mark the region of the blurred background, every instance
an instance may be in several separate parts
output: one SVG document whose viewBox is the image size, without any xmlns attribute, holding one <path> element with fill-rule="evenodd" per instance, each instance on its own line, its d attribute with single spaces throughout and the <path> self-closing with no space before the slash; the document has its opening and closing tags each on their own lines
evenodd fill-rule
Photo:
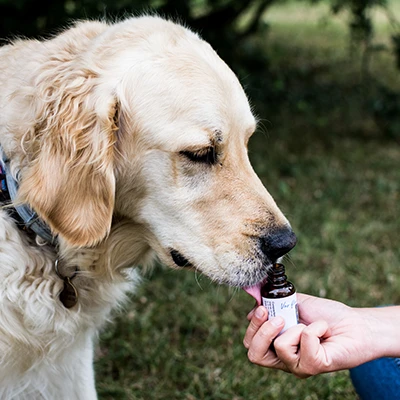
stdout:
<svg viewBox="0 0 400 400">
<path fill-rule="evenodd" d="M 310 1 L 258 0 L 156 0 L 152 1 L 130 0 L 0 0 L 0 36 L 3 44 L 17 36 L 49 37 L 78 18 L 99 18 L 113 21 L 132 15 L 155 12 L 182 22 L 195 30 L 208 40 L 238 75 L 249 96 L 260 123 L 250 145 L 250 157 L 256 171 L 289 219 L 298 237 L 298 244 L 285 261 L 288 275 L 299 291 L 339 300 L 353 306 L 375 306 L 385 304 L 400 304 L 400 195 L 400 0 L 319 0 Z M 213 400 L 356 399 L 346 370 L 301 381 L 287 374 L 254 366 L 248 362 L 242 341 L 247 325 L 246 314 L 253 306 L 253 300 L 244 292 L 212 284 L 204 277 L 193 272 L 171 271 L 160 266 L 146 276 L 140 289 L 101 335 L 96 357 L 97 385 L 100 399 L 186 400 L 205 399 Z"/>
</svg>

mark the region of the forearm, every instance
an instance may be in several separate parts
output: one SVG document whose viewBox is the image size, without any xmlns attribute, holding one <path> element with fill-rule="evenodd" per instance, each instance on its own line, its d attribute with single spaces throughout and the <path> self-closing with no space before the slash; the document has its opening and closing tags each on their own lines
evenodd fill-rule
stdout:
<svg viewBox="0 0 400 400">
<path fill-rule="evenodd" d="M 391 307 L 368 308 L 362 308 L 356 309 L 365 322 L 369 333 L 370 341 L 369 345 L 370 349 L 373 353 L 373 358 L 388 357 L 400 357 L 400 306 L 389 306 Z"/>
</svg>

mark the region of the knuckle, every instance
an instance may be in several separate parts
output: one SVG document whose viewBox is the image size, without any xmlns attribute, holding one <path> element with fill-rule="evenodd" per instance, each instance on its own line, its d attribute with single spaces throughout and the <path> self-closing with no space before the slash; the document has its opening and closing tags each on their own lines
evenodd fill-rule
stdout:
<svg viewBox="0 0 400 400">
<path fill-rule="evenodd" d="M 314 376 L 312 374 L 308 374 L 304 372 L 296 372 L 292 374 L 294 375 L 294 376 L 299 379 L 303 380 L 309 378 L 310 376 Z"/>
<path fill-rule="evenodd" d="M 258 364 L 260 360 L 259 359 L 256 353 L 250 350 L 249 350 L 247 354 L 247 356 L 250 362 L 254 364 Z"/>
<path fill-rule="evenodd" d="M 267 323 L 264 323 L 260 328 L 258 333 L 262 338 L 266 340 L 271 341 L 275 338 L 276 334 L 277 334 L 273 327 L 271 327 L 271 325 Z"/>
<path fill-rule="evenodd" d="M 261 325 L 261 323 L 258 319 L 254 318 L 252 318 L 251 322 L 250 320 L 249 329 L 252 331 L 257 331 Z"/>
<path fill-rule="evenodd" d="M 302 332 L 302 336 L 304 336 L 308 338 L 310 338 L 310 337 L 315 335 L 311 328 L 307 327 L 306 326 Z"/>
<path fill-rule="evenodd" d="M 308 377 L 316 375 L 320 372 L 314 365 L 301 365 L 299 368 L 298 372 L 297 370 L 298 376 L 301 379 L 309 378 Z"/>
<path fill-rule="evenodd" d="M 279 337 L 275 339 L 274 344 L 275 349 L 277 352 L 281 352 L 285 350 L 287 347 L 287 346 L 283 340 L 278 340 L 282 337 Z"/>
</svg>

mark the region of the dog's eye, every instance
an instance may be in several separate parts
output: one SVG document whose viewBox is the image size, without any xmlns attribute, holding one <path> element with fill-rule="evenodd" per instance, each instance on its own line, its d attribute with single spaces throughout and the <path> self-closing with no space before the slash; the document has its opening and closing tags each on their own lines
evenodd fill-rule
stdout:
<svg viewBox="0 0 400 400">
<path fill-rule="evenodd" d="M 214 147 L 209 147 L 195 152 L 187 151 L 181 151 L 180 154 L 184 156 L 190 160 L 191 161 L 199 163 L 211 164 L 215 164 L 217 160 L 217 155 Z"/>
</svg>

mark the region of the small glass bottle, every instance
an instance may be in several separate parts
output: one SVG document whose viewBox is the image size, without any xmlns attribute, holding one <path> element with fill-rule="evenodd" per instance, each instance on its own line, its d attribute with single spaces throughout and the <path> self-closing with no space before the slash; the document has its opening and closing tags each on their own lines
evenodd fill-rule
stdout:
<svg viewBox="0 0 400 400">
<path fill-rule="evenodd" d="M 296 290 L 293 284 L 287 280 L 287 276 L 285 274 L 285 268 L 283 264 L 275 263 L 272 267 L 269 273 L 267 282 L 263 286 L 261 289 L 262 303 L 268 310 L 268 320 L 276 316 L 282 316 L 285 321 L 285 325 L 280 334 L 298 323 L 298 312 Z"/>
</svg>

